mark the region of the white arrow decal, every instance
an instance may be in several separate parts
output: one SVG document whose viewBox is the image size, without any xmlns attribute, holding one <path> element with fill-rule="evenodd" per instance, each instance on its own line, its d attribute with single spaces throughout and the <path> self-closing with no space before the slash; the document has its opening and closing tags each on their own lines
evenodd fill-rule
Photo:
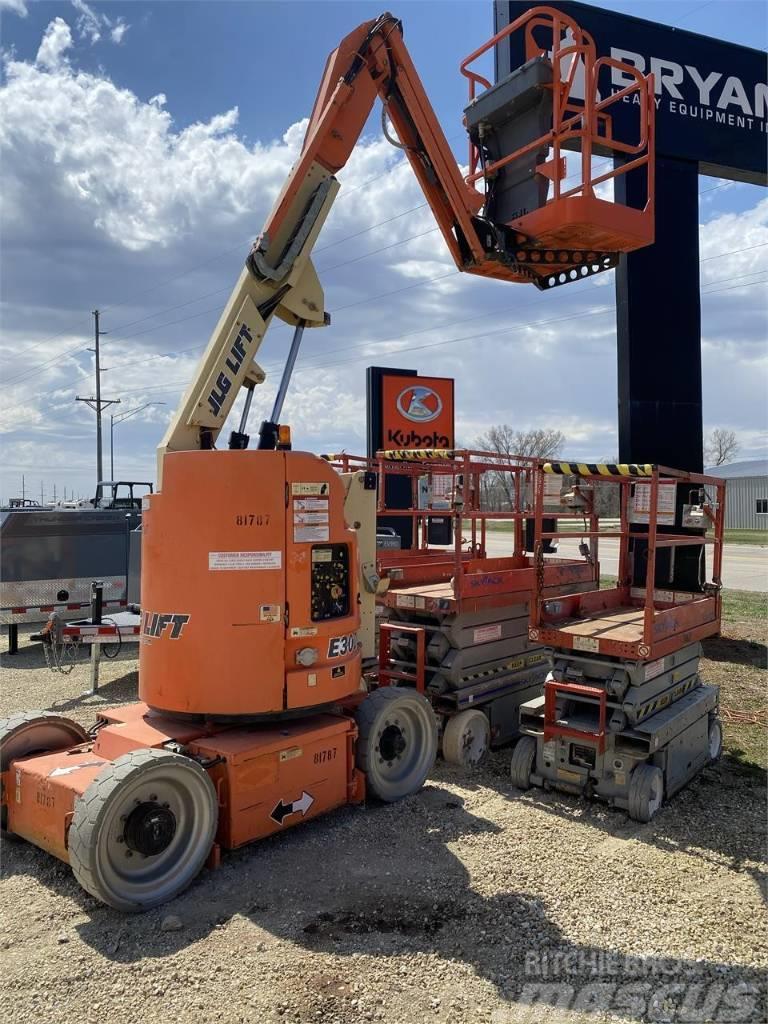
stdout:
<svg viewBox="0 0 768 1024">
<path fill-rule="evenodd" d="M 82 768 L 103 765 L 107 763 L 102 759 L 97 760 L 91 760 L 65 767 L 56 768 L 49 773 L 49 777 L 55 777 L 68 774 Z"/>
<path fill-rule="evenodd" d="M 292 806 L 294 812 L 301 811 L 302 818 L 310 808 L 314 802 L 314 797 L 305 791 L 303 791 L 300 800 L 294 801 Z"/>
<path fill-rule="evenodd" d="M 278 824 L 282 826 L 286 818 L 291 815 L 300 812 L 303 818 L 314 802 L 314 797 L 306 791 L 302 791 L 301 798 L 290 803 L 284 803 L 281 798 L 269 816 Z"/>
</svg>

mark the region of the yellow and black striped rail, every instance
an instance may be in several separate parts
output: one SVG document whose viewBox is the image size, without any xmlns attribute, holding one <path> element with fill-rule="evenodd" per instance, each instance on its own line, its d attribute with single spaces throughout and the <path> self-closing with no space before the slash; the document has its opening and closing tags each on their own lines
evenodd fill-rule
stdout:
<svg viewBox="0 0 768 1024">
<path fill-rule="evenodd" d="M 385 450 L 378 453 L 379 456 L 391 461 L 406 460 L 427 460 L 450 459 L 454 458 L 454 451 L 451 449 L 415 449 L 413 450 Z"/>
<path fill-rule="evenodd" d="M 483 670 L 479 672 L 469 674 L 461 676 L 461 681 L 462 685 L 482 679 L 488 678 L 499 675 L 511 673 L 547 661 L 549 656 L 547 654 L 538 652 L 527 656 L 520 657 L 491 669 Z"/>
<path fill-rule="evenodd" d="M 700 679 L 697 673 L 685 682 L 674 689 L 661 695 L 654 700 L 640 706 L 636 712 L 636 721 L 639 722 L 681 698 L 692 689 L 700 684 Z"/>
<path fill-rule="evenodd" d="M 654 469 L 653 464 L 627 464 L 554 462 L 544 463 L 543 469 L 545 473 L 560 475 L 597 476 L 648 477 L 652 476 Z"/>
</svg>

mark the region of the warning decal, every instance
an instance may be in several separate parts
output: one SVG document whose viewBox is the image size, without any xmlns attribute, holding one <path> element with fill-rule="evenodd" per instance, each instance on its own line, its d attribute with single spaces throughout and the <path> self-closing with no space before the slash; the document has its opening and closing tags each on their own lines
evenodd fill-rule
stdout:
<svg viewBox="0 0 768 1024">
<path fill-rule="evenodd" d="M 578 650 L 595 652 L 599 652 L 599 640 L 591 637 L 576 635 L 573 639 L 573 649 Z"/>
<path fill-rule="evenodd" d="M 676 483 L 659 483 L 658 488 L 657 511 L 657 523 L 665 525 L 675 525 Z M 630 521 L 634 523 L 648 523 L 651 503 L 651 482 L 639 482 L 635 484 L 630 513 Z"/>
<path fill-rule="evenodd" d="M 293 505 L 294 511 L 309 512 L 328 512 L 329 504 L 328 498 L 318 497 L 320 498 L 309 498 L 301 499 L 295 498 Z"/>
<path fill-rule="evenodd" d="M 328 523 L 329 517 L 327 511 L 313 511 L 309 512 L 299 511 L 294 511 L 294 524 L 321 524 Z"/>
<path fill-rule="evenodd" d="M 473 643 L 477 644 L 497 640 L 501 638 L 502 634 L 502 628 L 501 624 L 496 624 L 475 628 L 473 632 Z"/>
<path fill-rule="evenodd" d="M 321 542 L 327 542 L 329 539 L 329 527 L 327 523 L 323 525 L 304 525 L 294 524 L 294 543 Z"/>
<path fill-rule="evenodd" d="M 281 551 L 242 551 L 208 552 L 208 563 L 210 571 L 223 571 L 280 569 L 282 565 Z"/>
<path fill-rule="evenodd" d="M 291 492 L 292 496 L 317 496 L 329 494 L 329 482 L 293 482 L 291 485 Z"/>
</svg>

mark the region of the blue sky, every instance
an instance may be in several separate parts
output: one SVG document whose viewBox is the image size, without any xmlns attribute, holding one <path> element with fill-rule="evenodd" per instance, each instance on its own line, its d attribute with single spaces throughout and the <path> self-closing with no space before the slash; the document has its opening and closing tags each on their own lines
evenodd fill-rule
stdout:
<svg viewBox="0 0 768 1024">
<path fill-rule="evenodd" d="M 104 392 L 121 398 L 120 412 L 156 402 L 118 428 L 117 475 L 145 478 L 153 472 L 154 450 L 256 234 L 299 146 L 326 55 L 353 26 L 381 12 L 379 3 L 116 2 L 102 3 L 0 0 L 4 75 L 0 90 L 6 125 L 2 135 L 2 328 L 0 372 L 13 389 L 0 418 L 4 451 L 1 496 L 17 493 L 24 472 L 28 488 L 89 493 L 93 486 L 93 415 L 73 398 L 92 391 L 90 309 L 104 308 Z M 458 429 L 465 442 L 499 421 L 520 427 L 558 424 L 566 434 L 568 455 L 602 457 L 615 451 L 615 340 L 612 273 L 546 296 L 521 287 L 449 275 L 452 267 L 399 153 L 382 141 L 377 110 L 342 178 L 342 192 L 319 244 L 317 262 L 334 326 L 308 335 L 287 409 L 300 447 L 364 449 L 364 366 L 387 360 L 457 377 Z M 764 189 L 700 178 L 704 343 L 705 427 L 728 426 L 740 434 L 743 457 L 766 454 L 765 270 L 768 265 L 768 209 Z M 466 91 L 457 64 L 493 30 L 491 0 L 463 3 L 397 3 L 408 46 L 458 160 L 465 159 L 460 118 Z M 608 7 L 735 42 L 766 47 L 766 7 L 757 0 L 606 3 Z M 269 408 L 288 335 L 278 326 L 264 344 L 260 360 L 272 373 L 252 417 L 256 424 Z M 576 401 L 567 379 L 577 371 L 586 380 Z M 526 384 L 531 378 L 546 382 L 537 390 Z"/>
</svg>

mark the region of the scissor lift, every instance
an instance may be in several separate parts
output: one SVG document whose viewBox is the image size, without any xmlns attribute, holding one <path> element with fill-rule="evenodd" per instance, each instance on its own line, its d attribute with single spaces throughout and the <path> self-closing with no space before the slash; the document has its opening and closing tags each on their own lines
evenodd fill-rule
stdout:
<svg viewBox="0 0 768 1024">
<path fill-rule="evenodd" d="M 723 480 L 651 465 L 613 465 L 546 463 L 542 475 L 570 476 L 576 481 L 565 499 L 570 508 L 557 514 L 558 526 L 554 531 L 544 528 L 543 489 L 538 489 L 535 515 L 537 582 L 528 638 L 552 649 L 553 665 L 542 695 L 522 705 L 520 712 L 521 739 L 512 755 L 512 778 L 521 789 L 536 785 L 599 797 L 647 822 L 667 799 L 721 752 L 722 741 L 717 688 L 700 682 L 701 639 L 720 632 L 721 575 L 725 488 Z M 597 543 L 611 537 L 619 542 L 618 577 L 614 586 L 551 598 L 542 586 L 545 541 L 574 535 L 575 525 L 583 548 L 596 558 Z M 601 530 L 595 504 L 595 484 L 615 484 L 620 490 L 618 530 Z M 676 552 L 698 548 L 698 580 L 674 586 Z M 706 548 L 711 548 L 711 581 L 706 581 Z M 671 552 L 661 565 L 660 552 Z M 570 532 L 558 521 L 570 521 Z"/>
<path fill-rule="evenodd" d="M 377 475 L 377 514 L 388 522 L 409 526 L 401 532 L 412 541 L 406 548 L 376 550 L 377 574 L 386 585 L 377 598 L 380 608 L 378 677 L 409 683 L 425 690 L 440 717 L 443 729 L 442 751 L 447 760 L 462 764 L 477 763 L 490 748 L 516 738 L 519 704 L 540 693 L 551 662 L 546 648 L 528 636 L 529 607 L 538 572 L 526 534 L 532 537 L 533 498 L 541 464 L 539 460 L 471 450 L 438 450 L 382 450 L 373 461 L 338 455 L 336 465 L 343 473 L 362 466 Z M 599 566 L 585 560 L 551 557 L 543 570 L 547 596 L 595 586 Z M 387 504 L 385 479 L 400 475 L 410 480 L 410 507 L 396 509 Z M 491 534 L 505 545 L 502 556 L 488 554 L 489 532 L 494 522 L 505 528 Z M 559 481 L 551 478 L 547 504 L 559 504 Z M 503 502 L 493 501 L 493 486 Z"/>
</svg>

